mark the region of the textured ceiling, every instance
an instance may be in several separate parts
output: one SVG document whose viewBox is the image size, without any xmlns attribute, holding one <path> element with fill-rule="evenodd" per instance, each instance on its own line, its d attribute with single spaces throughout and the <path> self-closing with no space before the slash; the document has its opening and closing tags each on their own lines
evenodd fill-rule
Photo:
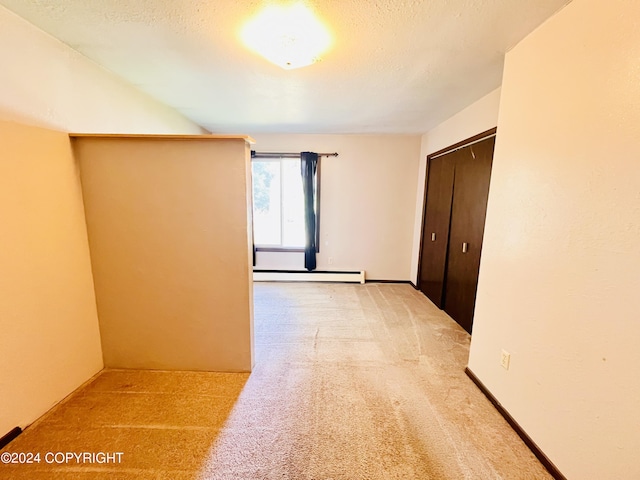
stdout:
<svg viewBox="0 0 640 480">
<path fill-rule="evenodd" d="M 285 71 L 246 49 L 238 37 L 244 22 L 261 9 L 264 1 L 209 0 L 0 0 L 1 4 L 118 75 L 213 132 L 356 133 L 423 133 L 501 84 L 504 53 L 569 1 L 563 0 L 311 0 L 306 2 L 329 27 L 335 42 L 319 63 L 302 69 Z"/>
</svg>

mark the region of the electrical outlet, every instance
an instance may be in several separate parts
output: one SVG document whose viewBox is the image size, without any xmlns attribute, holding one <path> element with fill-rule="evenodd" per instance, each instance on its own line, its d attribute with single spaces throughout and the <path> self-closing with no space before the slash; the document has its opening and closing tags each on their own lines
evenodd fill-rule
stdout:
<svg viewBox="0 0 640 480">
<path fill-rule="evenodd" d="M 333 264 L 333 257 L 329 256 L 331 257 L 328 257 L 328 264 L 331 265 Z"/>
<path fill-rule="evenodd" d="M 501 357 L 501 362 L 500 360 L 501 365 L 505 370 L 509 370 L 510 360 L 510 353 L 504 350 L 502 350 Z"/>
</svg>

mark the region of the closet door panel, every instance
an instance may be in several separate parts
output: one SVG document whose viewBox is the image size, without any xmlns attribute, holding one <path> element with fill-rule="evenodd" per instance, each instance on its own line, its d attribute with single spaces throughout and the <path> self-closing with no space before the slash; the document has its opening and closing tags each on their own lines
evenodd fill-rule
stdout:
<svg viewBox="0 0 640 480">
<path fill-rule="evenodd" d="M 495 138 L 493 137 L 459 150 L 460 155 L 456 159 L 448 255 L 444 299 L 444 310 L 466 330 L 471 333 L 477 285 L 481 251 Z"/>
<path fill-rule="evenodd" d="M 437 307 L 442 308 L 442 301 L 444 285 L 450 219 L 453 191 L 454 167 L 457 152 L 430 160 L 427 184 L 427 196 L 424 225 L 419 284 L 421 290 Z"/>
</svg>

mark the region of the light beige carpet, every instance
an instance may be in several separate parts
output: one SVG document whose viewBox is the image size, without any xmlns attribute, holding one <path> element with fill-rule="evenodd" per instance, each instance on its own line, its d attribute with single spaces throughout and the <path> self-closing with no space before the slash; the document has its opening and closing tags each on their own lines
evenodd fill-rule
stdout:
<svg viewBox="0 0 640 480">
<path fill-rule="evenodd" d="M 252 374 L 234 374 L 108 370 L 45 416 L 2 451 L 17 452 L 122 452 L 120 463 L 105 464 L 68 462 L 56 464 L 0 465 L 1 479 L 190 479 L 334 479 L 551 479 L 537 460 L 464 373 L 468 353 L 469 335 L 409 285 L 277 284 L 255 284 L 255 335 L 256 365 Z"/>
</svg>

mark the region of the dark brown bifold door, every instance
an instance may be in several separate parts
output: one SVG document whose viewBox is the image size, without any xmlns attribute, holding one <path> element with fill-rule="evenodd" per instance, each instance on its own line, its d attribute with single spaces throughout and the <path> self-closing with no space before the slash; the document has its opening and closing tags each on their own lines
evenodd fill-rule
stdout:
<svg viewBox="0 0 640 480">
<path fill-rule="evenodd" d="M 456 159 L 447 266 L 444 299 L 444 310 L 466 330 L 471 333 L 485 220 L 495 137 L 492 137 L 459 150 L 459 155 Z"/>
<path fill-rule="evenodd" d="M 420 290 L 438 307 L 442 308 L 443 291 L 447 256 L 447 250 L 453 189 L 455 158 L 459 152 L 455 152 L 429 160 L 429 166 L 427 184 L 427 196 L 422 244 L 419 286 Z"/>
</svg>

